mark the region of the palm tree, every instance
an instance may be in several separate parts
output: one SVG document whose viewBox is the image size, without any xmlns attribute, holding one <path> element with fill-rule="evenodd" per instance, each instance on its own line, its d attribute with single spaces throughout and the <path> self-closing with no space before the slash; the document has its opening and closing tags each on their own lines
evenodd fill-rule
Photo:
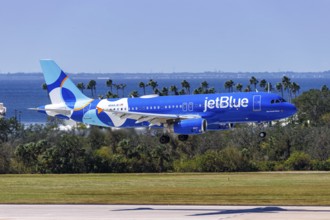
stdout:
<svg viewBox="0 0 330 220">
<path fill-rule="evenodd" d="M 42 89 L 45 90 L 47 90 L 47 84 L 45 83 L 42 84 Z"/>
<path fill-rule="evenodd" d="M 94 97 L 94 95 L 96 92 L 96 81 L 94 80 L 90 80 L 87 86 L 88 87 L 86 88 L 91 90 L 92 97 Z"/>
<path fill-rule="evenodd" d="M 170 91 L 174 93 L 174 95 L 178 95 L 178 90 L 176 86 L 175 85 L 171 85 L 170 87 Z"/>
<path fill-rule="evenodd" d="M 233 80 L 229 80 L 227 81 L 226 81 L 224 85 L 225 89 L 228 89 L 228 92 L 232 92 L 234 84 Z"/>
<path fill-rule="evenodd" d="M 207 91 L 209 86 L 210 85 L 206 82 L 208 81 L 203 81 L 201 84 L 201 89 L 202 87 L 203 91 Z"/>
<path fill-rule="evenodd" d="M 106 93 L 106 98 L 118 98 L 118 95 L 114 94 L 110 91 L 108 91 L 107 95 Z"/>
<path fill-rule="evenodd" d="M 157 81 L 155 81 L 151 79 L 150 79 L 148 83 L 148 85 L 152 87 L 152 91 L 153 90 L 156 95 L 157 93 L 155 91 L 155 90 L 158 85 Z"/>
<path fill-rule="evenodd" d="M 188 81 L 184 80 L 181 82 L 182 87 L 185 89 L 186 89 L 186 93 L 189 94 L 190 94 L 190 85 Z"/>
<path fill-rule="evenodd" d="M 241 83 L 237 83 L 236 86 L 236 90 L 240 92 L 242 92 L 243 85 Z"/>
<path fill-rule="evenodd" d="M 113 93 L 110 91 L 108 91 L 105 96 L 107 97 L 105 98 L 113 98 Z"/>
<path fill-rule="evenodd" d="M 50 97 L 50 96 L 48 92 L 47 85 L 48 84 L 44 83 L 42 85 L 42 89 L 46 91 L 48 96 L 49 99 Z"/>
<path fill-rule="evenodd" d="M 329 88 L 325 85 L 324 85 L 321 87 L 321 91 L 324 92 L 330 91 L 329 90 Z"/>
<path fill-rule="evenodd" d="M 122 91 L 122 97 L 126 96 L 125 95 L 125 87 L 128 85 L 124 84 L 120 84 L 120 88 Z"/>
<path fill-rule="evenodd" d="M 88 84 L 87 87 L 87 89 L 91 90 L 91 95 L 94 99 L 93 87 L 92 89 L 91 85 Z"/>
<path fill-rule="evenodd" d="M 213 88 L 209 88 L 207 91 L 208 94 L 212 94 L 216 93 L 216 92 L 215 88 L 211 87 Z"/>
<path fill-rule="evenodd" d="M 132 97 L 139 97 L 138 91 L 134 90 L 130 92 L 129 96 Z"/>
<path fill-rule="evenodd" d="M 116 92 L 116 94 L 119 98 L 119 92 L 118 92 L 120 88 L 121 90 L 121 84 L 113 84 L 114 88 L 115 86 Z"/>
<path fill-rule="evenodd" d="M 291 79 L 289 77 L 285 76 L 283 76 L 282 81 L 284 91 L 287 91 L 288 92 L 290 97 L 291 97 L 291 88 L 290 90 L 291 84 Z"/>
<path fill-rule="evenodd" d="M 183 89 L 182 88 L 179 92 L 179 95 L 185 95 L 186 93 L 187 92 Z"/>
<path fill-rule="evenodd" d="M 253 76 L 252 76 L 249 81 L 250 83 L 250 85 L 254 85 L 254 90 L 256 90 L 256 87 L 259 81 Z"/>
<path fill-rule="evenodd" d="M 244 89 L 244 92 L 250 92 L 251 90 L 251 89 L 250 85 L 246 85 L 248 86 Z"/>
<path fill-rule="evenodd" d="M 144 82 L 140 82 L 139 85 L 140 88 L 143 88 L 143 94 L 146 95 L 146 86 Z"/>
<path fill-rule="evenodd" d="M 227 80 L 224 84 L 224 88 L 229 90 L 227 91 L 230 92 L 230 82 L 228 81 Z"/>
<path fill-rule="evenodd" d="M 291 84 L 291 90 L 295 98 L 296 96 L 296 94 L 299 93 L 300 88 L 299 84 L 298 84 L 294 82 Z"/>
<path fill-rule="evenodd" d="M 154 93 L 155 94 L 156 94 L 160 95 L 161 93 L 158 88 L 155 88 Z"/>
<path fill-rule="evenodd" d="M 112 92 L 112 89 L 113 81 L 110 79 L 106 81 L 106 86 L 109 87 L 110 87 L 110 91 Z"/>
<path fill-rule="evenodd" d="M 162 96 L 168 96 L 168 88 L 167 87 L 163 87 L 161 92 Z"/>
<path fill-rule="evenodd" d="M 193 94 L 203 94 L 203 92 L 204 92 L 202 87 L 199 87 L 193 91 Z"/>
<path fill-rule="evenodd" d="M 287 92 L 289 96 L 288 95 L 289 102 L 291 102 L 292 96 L 292 86 L 291 79 L 289 77 L 285 76 L 283 76 L 282 80 L 283 90 Z"/>
<path fill-rule="evenodd" d="M 265 91 L 267 91 L 266 89 L 267 83 L 268 82 L 264 79 L 262 79 L 259 83 L 260 88 L 264 88 Z"/>
<path fill-rule="evenodd" d="M 283 93 L 283 87 L 282 83 L 277 83 L 276 86 L 275 85 L 277 91 L 281 92 L 281 93 L 282 98 L 284 94 Z"/>
<path fill-rule="evenodd" d="M 83 82 L 81 82 L 77 84 L 77 88 L 83 93 L 83 91 L 85 88 L 85 86 Z"/>
</svg>

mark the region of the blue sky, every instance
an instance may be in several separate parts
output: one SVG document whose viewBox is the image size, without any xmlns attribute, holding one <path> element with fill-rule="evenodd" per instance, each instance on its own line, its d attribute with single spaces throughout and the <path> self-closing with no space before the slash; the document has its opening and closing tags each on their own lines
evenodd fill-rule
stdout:
<svg viewBox="0 0 330 220">
<path fill-rule="evenodd" d="M 17 0 L 0 0 L 0 72 L 40 72 L 38 60 L 44 58 L 54 59 L 66 72 L 138 72 L 166 72 L 239 71 L 243 72 L 278 71 L 319 71 L 330 70 L 330 1 L 324 0 L 248 0 L 129 0 L 92 0 L 58 0 L 54 1 L 34 0 L 25 1 Z"/>
</svg>

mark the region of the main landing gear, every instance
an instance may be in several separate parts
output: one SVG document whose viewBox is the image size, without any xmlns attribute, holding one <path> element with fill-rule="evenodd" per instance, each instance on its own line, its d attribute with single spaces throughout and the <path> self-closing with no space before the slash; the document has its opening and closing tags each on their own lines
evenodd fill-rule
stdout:
<svg viewBox="0 0 330 220">
<path fill-rule="evenodd" d="M 169 135 L 164 134 L 159 138 L 159 142 L 162 144 L 166 144 L 170 142 L 170 138 Z M 187 135 L 178 135 L 178 139 L 181 141 L 187 141 L 187 140 L 189 136 Z"/>
<path fill-rule="evenodd" d="M 162 135 L 159 139 L 159 141 L 161 144 L 165 144 L 169 143 L 170 139 L 170 137 L 169 136 L 164 134 L 165 135 Z"/>
</svg>

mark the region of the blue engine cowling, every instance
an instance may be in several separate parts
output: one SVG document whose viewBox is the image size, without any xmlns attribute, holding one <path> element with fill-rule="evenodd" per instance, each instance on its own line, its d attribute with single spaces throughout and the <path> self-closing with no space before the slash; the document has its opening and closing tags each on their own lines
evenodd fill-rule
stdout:
<svg viewBox="0 0 330 220">
<path fill-rule="evenodd" d="M 173 124 L 172 131 L 173 129 L 174 133 L 181 134 L 189 135 L 190 134 L 201 134 L 205 132 L 207 127 L 207 122 L 205 119 L 199 118 L 197 119 L 190 119 L 182 120 Z"/>
<path fill-rule="evenodd" d="M 215 124 L 208 124 L 207 126 L 207 130 L 228 130 L 234 127 L 235 126 L 231 123 L 219 123 Z"/>
</svg>

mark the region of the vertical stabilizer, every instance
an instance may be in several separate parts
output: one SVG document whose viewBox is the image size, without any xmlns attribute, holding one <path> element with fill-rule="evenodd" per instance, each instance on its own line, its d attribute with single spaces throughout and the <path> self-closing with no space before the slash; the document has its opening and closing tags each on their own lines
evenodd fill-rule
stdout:
<svg viewBox="0 0 330 220">
<path fill-rule="evenodd" d="M 68 77 L 53 60 L 40 60 L 41 67 L 44 75 L 45 81 L 47 85 L 47 88 L 52 104 L 58 104 L 65 103 L 69 108 L 74 108 L 76 103 L 78 103 L 81 101 L 87 101 L 92 100 L 84 95 Z"/>
</svg>

